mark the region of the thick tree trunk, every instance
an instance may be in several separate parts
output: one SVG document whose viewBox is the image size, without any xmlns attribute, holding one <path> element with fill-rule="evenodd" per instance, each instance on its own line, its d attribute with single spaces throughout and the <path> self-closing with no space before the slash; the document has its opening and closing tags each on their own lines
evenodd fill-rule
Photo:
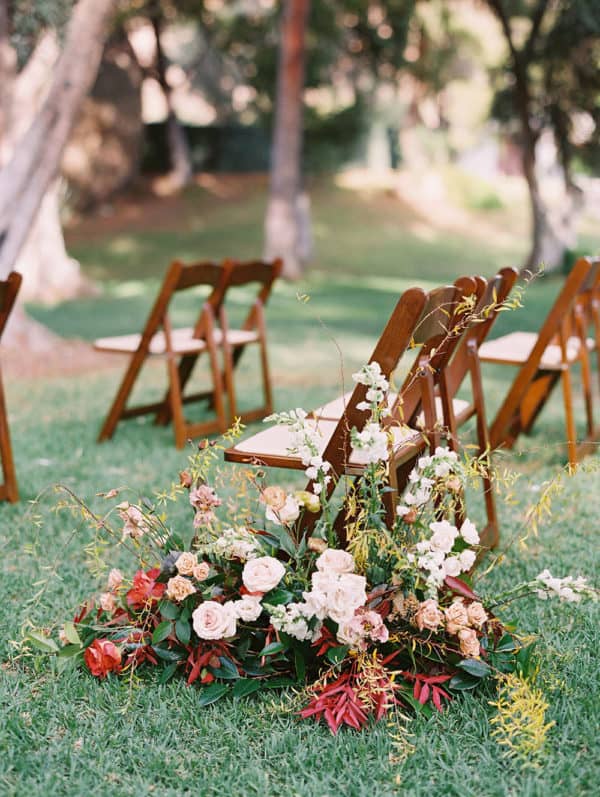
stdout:
<svg viewBox="0 0 600 797">
<path fill-rule="evenodd" d="M 190 183 L 193 173 L 190 149 L 185 132 L 174 111 L 172 99 L 172 90 L 167 78 L 166 60 L 161 41 L 162 24 L 163 20 L 160 5 L 158 5 L 151 17 L 151 23 L 154 31 L 156 51 L 156 64 L 158 81 L 162 89 L 167 108 L 167 138 L 171 169 L 169 176 L 170 187 L 176 191 L 180 190 Z"/>
<path fill-rule="evenodd" d="M 28 130 L 15 146 L 12 158 L 0 173 L 0 275 L 6 275 L 13 267 L 28 237 L 45 194 L 57 174 L 62 154 L 82 101 L 91 86 L 96 74 L 102 53 L 106 27 L 117 0 L 79 0 L 73 12 L 64 49 L 54 73 L 54 78 L 45 101 Z"/>
<path fill-rule="evenodd" d="M 308 197 L 302 190 L 301 154 L 302 150 L 302 118 L 305 58 L 305 36 L 310 4 L 310 0 L 285 0 L 282 19 L 270 182 L 269 198 L 265 222 L 265 258 L 282 257 L 284 262 L 284 275 L 292 279 L 300 277 L 307 261 L 310 257 L 312 246 Z"/>
</svg>

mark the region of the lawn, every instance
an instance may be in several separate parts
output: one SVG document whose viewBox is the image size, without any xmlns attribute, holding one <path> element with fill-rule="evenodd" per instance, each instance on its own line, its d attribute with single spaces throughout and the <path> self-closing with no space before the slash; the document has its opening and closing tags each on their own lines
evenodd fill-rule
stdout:
<svg viewBox="0 0 600 797">
<path fill-rule="evenodd" d="M 118 360 L 113 368 L 40 381 L 13 379 L 7 387 L 12 432 L 22 500 L 17 506 L 1 505 L 0 682 L 0 795 L 160 794 L 165 795 L 355 795 L 594 795 L 597 791 L 600 744 L 598 737 L 599 682 L 597 656 L 600 640 L 598 605 L 571 606 L 531 599 L 515 606 L 510 616 L 526 633 L 539 634 L 540 682 L 549 704 L 547 719 L 552 723 L 544 756 L 538 762 L 507 759 L 490 730 L 492 693 L 461 697 L 444 714 L 411 720 L 408 726 L 413 753 L 404 757 L 395 720 L 362 733 L 342 732 L 335 740 L 325 728 L 297 721 L 291 694 L 197 707 L 195 690 L 176 680 L 161 686 L 151 674 L 130 688 L 126 681 L 98 682 L 79 670 L 54 671 L 50 661 L 24 652 L 19 643 L 27 623 L 46 628 L 61 623 L 100 582 L 89 570 L 85 549 L 93 534 L 75 518 L 51 510 L 56 497 L 46 494 L 35 507 L 28 503 L 50 484 L 61 481 L 96 508 L 99 491 L 126 484 L 144 495 L 166 486 L 185 464 L 185 453 L 175 451 L 170 431 L 140 420 L 123 423 L 112 442 L 97 446 L 94 437 L 115 389 L 123 364 Z M 303 283 L 278 285 L 267 312 L 277 407 L 314 406 L 339 392 L 342 377 L 366 359 L 400 291 L 416 281 L 428 286 L 470 271 L 489 273 L 523 254 L 523 246 L 501 237 L 488 242 L 477 231 L 477 221 L 501 228 L 519 216 L 502 209 L 474 215 L 473 234 L 446 234 L 435 227 L 426 236 L 411 211 L 385 194 L 360 194 L 327 184 L 316 186 L 313 196 L 318 263 Z M 139 328 L 168 258 L 223 256 L 223 240 L 243 256 L 257 253 L 264 197 L 260 185 L 250 203 L 240 196 L 221 198 L 204 187 L 196 188 L 159 226 L 149 216 L 104 229 L 86 222 L 70 234 L 71 251 L 102 285 L 101 295 L 50 308 L 32 307 L 33 314 L 61 334 L 86 339 Z M 550 515 L 526 549 L 512 545 L 503 564 L 486 577 L 484 585 L 505 586 L 548 567 L 559 575 L 580 574 L 593 578 L 600 566 L 598 461 L 591 457 L 574 477 L 565 476 Z M 531 435 L 497 461 L 519 477 L 509 494 L 499 500 L 504 543 L 522 532 L 524 516 L 545 483 L 561 472 L 564 434 L 561 400 L 556 394 Z M 522 309 L 502 316 L 495 331 L 537 327 L 561 283 L 546 277 L 528 288 Z M 490 417 L 507 389 L 508 372 L 486 367 L 484 375 Z M 257 400 L 257 381 L 250 355 L 239 376 L 243 405 Z M 162 368 L 152 366 L 140 389 L 147 397 L 161 390 Z M 193 313 L 198 297 L 187 295 L 175 311 L 179 323 Z M 235 297 L 233 315 L 241 313 L 247 294 Z M 472 503 L 474 517 L 482 517 L 477 495 Z M 600 239 L 586 238 L 586 245 L 599 247 Z M 302 479 L 281 473 L 280 482 Z M 39 529 L 32 515 L 43 518 Z"/>
</svg>

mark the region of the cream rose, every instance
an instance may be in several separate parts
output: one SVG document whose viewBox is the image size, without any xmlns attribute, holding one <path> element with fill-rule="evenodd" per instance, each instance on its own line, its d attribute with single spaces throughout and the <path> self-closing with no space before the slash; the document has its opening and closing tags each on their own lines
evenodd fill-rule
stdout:
<svg viewBox="0 0 600 797">
<path fill-rule="evenodd" d="M 475 630 L 469 628 L 465 628 L 460 630 L 458 635 L 460 643 L 460 650 L 463 655 L 467 657 L 478 657 L 480 654 L 480 645 Z"/>
<path fill-rule="evenodd" d="M 192 576 L 198 581 L 203 581 L 207 579 L 209 575 L 210 571 L 210 567 L 208 563 L 204 562 L 200 562 L 194 566 L 192 572 Z"/>
<path fill-rule="evenodd" d="M 328 590 L 327 597 L 327 612 L 329 617 L 339 624 L 349 620 L 353 616 L 356 609 L 364 605 L 367 599 L 366 590 L 366 581 L 365 577 L 348 573 L 339 576 L 337 583 L 333 588 Z"/>
<path fill-rule="evenodd" d="M 231 637 L 235 635 L 236 631 L 236 618 L 234 608 L 231 602 L 221 604 L 214 601 L 206 601 L 196 608 L 192 615 L 194 631 L 200 639 L 213 640 Z"/>
<path fill-rule="evenodd" d="M 257 620 L 262 611 L 262 606 L 258 597 L 245 595 L 240 600 L 233 602 L 233 606 L 237 618 L 245 622 L 251 622 Z"/>
<path fill-rule="evenodd" d="M 265 513 L 266 518 L 277 525 L 288 525 L 294 522 L 299 517 L 300 511 L 300 506 L 298 502 L 294 497 L 290 495 L 286 499 L 282 507 L 275 509 L 270 506 L 267 506 Z"/>
<path fill-rule="evenodd" d="M 468 618 L 470 625 L 480 628 L 488 620 L 488 616 L 483 606 L 480 602 L 472 602 L 467 608 Z"/>
<path fill-rule="evenodd" d="M 197 555 L 190 552 L 182 552 L 175 563 L 178 573 L 184 576 L 188 576 L 193 574 L 193 569 L 197 564 Z"/>
<path fill-rule="evenodd" d="M 451 550 L 458 535 L 458 530 L 446 520 L 432 522 L 429 527 L 434 532 L 429 542 L 430 548 L 434 551 L 441 551 L 448 554 Z"/>
<path fill-rule="evenodd" d="M 119 569 L 114 568 L 109 571 L 107 586 L 109 590 L 114 591 L 118 590 L 121 585 L 123 581 L 123 575 Z"/>
<path fill-rule="evenodd" d="M 182 576 L 175 576 L 167 582 L 166 596 L 170 599 L 179 602 L 180 602 L 197 591 L 188 579 Z"/>
<path fill-rule="evenodd" d="M 343 550 L 327 548 L 316 560 L 316 566 L 319 571 L 327 573 L 335 573 L 339 574 L 350 573 L 354 571 L 355 564 L 353 556 L 349 553 Z"/>
<path fill-rule="evenodd" d="M 459 557 L 461 565 L 463 571 L 469 571 L 473 566 L 475 562 L 476 558 L 476 553 L 468 548 L 460 553 Z"/>
<path fill-rule="evenodd" d="M 242 578 L 244 585 L 249 592 L 254 593 L 266 593 L 277 586 L 285 574 L 285 568 L 283 564 L 273 557 L 265 556 L 250 560 L 244 566 L 242 574 Z"/>
<path fill-rule="evenodd" d="M 444 572 L 445 576 L 449 576 L 454 577 L 458 576 L 463 570 L 460 558 L 457 556 L 450 556 L 443 561 Z"/>
<path fill-rule="evenodd" d="M 443 615 L 438 606 L 437 602 L 431 598 L 419 604 L 419 607 L 415 615 L 414 621 L 419 630 L 426 630 L 436 631 L 443 624 Z"/>
<path fill-rule="evenodd" d="M 447 633 L 455 635 L 463 628 L 469 626 L 469 620 L 467 610 L 461 599 L 451 604 L 444 612 Z"/>
<path fill-rule="evenodd" d="M 477 545 L 480 541 L 480 537 L 474 524 L 467 518 L 462 525 L 460 531 L 460 533 L 464 540 L 470 545 Z"/>
</svg>

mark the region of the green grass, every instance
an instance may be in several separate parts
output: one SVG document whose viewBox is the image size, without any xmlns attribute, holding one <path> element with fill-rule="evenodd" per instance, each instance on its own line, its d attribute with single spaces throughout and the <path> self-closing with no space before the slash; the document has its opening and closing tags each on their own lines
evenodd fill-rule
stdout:
<svg viewBox="0 0 600 797">
<path fill-rule="evenodd" d="M 541 685 L 550 704 L 548 720 L 553 722 L 546 753 L 536 768 L 505 759 L 489 728 L 491 693 L 460 698 L 441 716 L 414 719 L 407 725 L 415 752 L 404 761 L 395 761 L 394 728 L 383 723 L 365 733 L 343 732 L 335 740 L 324 728 L 296 720 L 288 696 L 275 694 L 238 703 L 228 700 L 199 710 L 195 690 L 178 681 L 160 686 L 150 674 L 131 690 L 125 681 L 98 682 L 77 669 L 54 673 L 49 660 L 19 655 L 18 641 L 27 622 L 49 627 L 69 617 L 80 601 L 99 586 L 87 568 L 84 548 L 92 533 L 68 515 L 51 512 L 52 496 L 43 497 L 38 508 L 45 522 L 39 531 L 25 514 L 30 500 L 52 482 L 63 482 L 94 506 L 101 505 L 96 493 L 124 483 L 145 494 L 166 485 L 185 463 L 185 455 L 173 449 L 171 431 L 138 420 L 122 424 L 112 442 L 97 446 L 94 438 L 122 370 L 116 363 L 113 370 L 70 378 L 12 382 L 7 388 L 22 503 L 0 506 L 1 589 L 0 594 L 0 795 L 160 794 L 165 795 L 366 795 L 499 795 L 595 795 L 600 746 L 597 730 L 599 682 L 597 658 L 600 641 L 598 606 L 571 607 L 532 599 L 513 607 L 511 618 L 527 633 L 540 633 Z M 518 255 L 466 238 L 425 241 L 390 227 L 391 208 L 368 211 L 372 199 L 324 187 L 316 194 L 315 209 L 320 252 L 319 269 L 298 286 L 279 285 L 267 312 L 277 407 L 313 406 L 339 392 L 341 362 L 334 340 L 341 346 L 345 375 L 366 359 L 400 291 L 416 279 L 428 285 L 473 269 L 486 272 Z M 207 209 L 208 221 L 194 230 L 192 213 L 171 230 L 132 233 L 129 253 L 111 237 L 95 237 L 73 249 L 89 271 L 105 280 L 101 296 L 51 308 L 32 307 L 34 314 L 60 333 L 85 338 L 137 329 L 147 311 L 166 260 L 178 253 L 217 255 L 224 239 L 245 255 L 257 251 L 262 198 L 255 202 Z M 495 586 L 504 586 L 549 567 L 558 574 L 579 573 L 593 578 L 600 564 L 598 537 L 600 494 L 594 458 L 587 469 L 567 479 L 550 517 L 525 551 L 513 545 L 504 564 L 487 578 Z M 539 497 L 539 486 L 559 472 L 563 459 L 562 403 L 556 394 L 532 434 L 498 463 L 521 474 L 510 501 L 500 501 L 503 540 L 521 532 L 525 509 Z M 496 331 L 537 327 L 560 284 L 555 280 L 543 279 L 529 288 L 524 309 L 501 317 Z M 501 369 L 485 368 L 486 394 L 490 416 L 506 391 L 509 374 Z M 257 400 L 256 378 L 250 356 L 239 378 L 247 405 Z M 157 395 L 161 388 L 162 368 L 150 367 L 140 392 Z M 175 318 L 182 323 L 195 309 L 194 297 L 186 297 Z M 280 482 L 302 481 L 301 477 L 280 473 Z M 471 505 L 476 518 L 482 515 L 477 496 Z M 311 294 L 308 303 L 297 301 L 296 292 Z"/>
</svg>

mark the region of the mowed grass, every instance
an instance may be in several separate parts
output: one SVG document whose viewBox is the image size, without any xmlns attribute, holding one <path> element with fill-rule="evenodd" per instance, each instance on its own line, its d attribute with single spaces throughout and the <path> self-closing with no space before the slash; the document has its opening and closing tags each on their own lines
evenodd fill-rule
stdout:
<svg viewBox="0 0 600 797">
<path fill-rule="evenodd" d="M 293 695 L 276 693 L 239 702 L 227 699 L 202 710 L 197 706 L 197 691 L 178 680 L 160 686 L 151 672 L 131 686 L 126 680 L 99 682 L 75 668 L 56 673 L 50 660 L 24 654 L 19 645 L 26 624 L 49 628 L 70 617 L 80 601 L 101 586 L 89 570 L 85 548 L 95 535 L 75 518 L 51 510 L 56 497 L 47 493 L 35 508 L 28 504 L 47 486 L 61 481 L 97 509 L 104 505 L 95 493 L 126 484 L 146 496 L 167 485 L 185 464 L 185 454 L 173 449 L 171 431 L 141 420 L 123 423 L 112 442 L 96 446 L 95 436 L 124 366 L 117 357 L 114 369 L 65 379 L 17 380 L 7 386 L 12 433 L 22 498 L 19 506 L 0 505 L 1 590 L 0 595 L 0 795 L 224 795 L 457 795 L 596 795 L 598 771 L 599 615 L 596 604 L 573 606 L 531 600 L 513 605 L 508 616 L 526 633 L 539 634 L 540 684 L 549 703 L 547 748 L 538 762 L 507 759 L 491 732 L 492 692 L 457 698 L 448 710 L 431 718 L 393 719 L 362 733 L 342 732 L 334 739 L 325 728 L 297 720 Z M 513 249 L 486 245 L 476 238 L 435 235 L 427 240 L 409 233 L 402 210 L 384 200 L 339 191 L 327 185 L 314 192 L 314 211 L 320 257 L 317 269 L 299 285 L 279 284 L 267 312 L 277 408 L 312 407 L 348 386 L 349 373 L 367 358 L 400 292 L 415 281 L 428 286 L 470 271 L 489 273 L 524 250 L 517 240 Z M 197 190 L 188 195 L 188 214 L 160 231 L 139 229 L 130 235 L 129 251 L 115 232 L 79 241 L 72 251 L 102 283 L 102 295 L 52 308 L 31 308 L 35 315 L 61 334 L 85 338 L 135 330 L 142 323 L 167 260 L 174 256 L 255 255 L 260 242 L 261 194 L 249 202 L 220 202 L 215 210 Z M 599 566 L 600 497 L 596 459 L 589 458 L 584 469 L 564 481 L 538 536 L 529 539 L 527 550 L 512 544 L 503 563 L 480 583 L 482 590 L 503 587 L 548 567 L 557 574 L 581 574 L 594 578 Z M 499 502 L 504 545 L 524 532 L 524 515 L 564 464 L 562 405 L 557 393 L 531 435 L 497 460 L 500 469 L 518 473 L 518 480 Z M 561 282 L 544 278 L 528 288 L 523 309 L 503 315 L 495 332 L 518 328 L 537 329 Z M 501 400 L 513 372 L 486 367 L 484 375 L 490 417 Z M 239 379 L 241 405 L 252 406 L 259 398 L 255 362 L 248 352 Z M 145 397 L 161 395 L 163 366 L 150 366 L 139 391 Z M 178 324 L 193 315 L 198 297 L 186 295 L 174 315 Z M 414 752 L 405 759 L 397 737 L 405 726 Z M 192 209 L 199 201 L 209 217 L 195 228 Z M 302 484 L 302 476 L 279 472 L 275 478 L 283 484 Z M 235 297 L 231 314 L 240 316 L 248 294 Z M 174 521 L 187 533 L 189 516 L 177 510 Z M 469 505 L 475 518 L 483 516 L 477 494 Z M 43 517 L 38 530 L 29 511 Z M 119 552 L 117 562 L 127 567 L 127 559 Z"/>
</svg>

